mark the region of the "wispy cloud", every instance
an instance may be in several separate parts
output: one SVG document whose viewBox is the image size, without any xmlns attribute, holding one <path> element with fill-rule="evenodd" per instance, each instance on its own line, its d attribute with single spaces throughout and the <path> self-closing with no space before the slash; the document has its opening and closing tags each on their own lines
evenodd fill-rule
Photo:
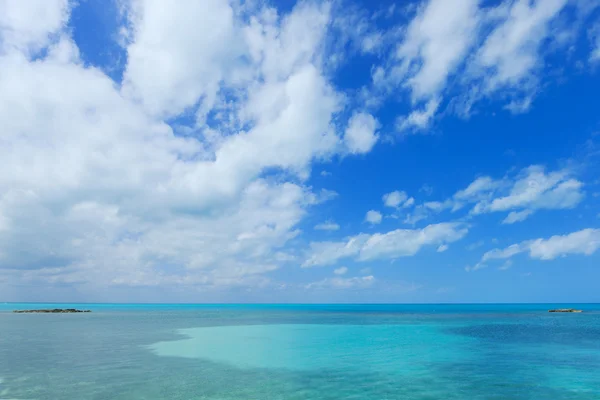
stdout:
<svg viewBox="0 0 600 400">
<path fill-rule="evenodd" d="M 331 278 L 326 278 L 322 280 L 310 283 L 306 285 L 306 289 L 349 289 L 364 288 L 371 287 L 376 281 L 375 277 L 371 275 L 367 276 L 346 278 L 337 277 Z"/>
<path fill-rule="evenodd" d="M 341 259 L 352 258 L 358 261 L 365 261 L 385 259 L 389 260 L 414 255 L 424 246 L 440 246 L 460 240 L 467 234 L 468 228 L 462 224 L 452 223 L 441 223 L 428 226 L 422 229 L 398 229 L 384 233 L 366 234 L 360 234 L 339 242 L 313 242 L 302 267 L 310 267 L 332 265 Z"/>
<path fill-rule="evenodd" d="M 537 239 L 529 240 L 514 244 L 502 249 L 498 248 L 489 251 L 483 254 L 481 261 L 472 267 L 466 267 L 467 271 L 474 271 L 485 267 L 488 262 L 505 259 L 507 260 L 499 269 L 504 270 L 510 268 L 512 264 L 511 258 L 522 253 L 528 253 L 530 258 L 542 260 L 551 260 L 570 255 L 584 255 L 588 256 L 594 254 L 600 247 L 600 229 L 593 229 L 589 228 L 563 235 L 556 235 L 546 239 L 541 238 Z"/>
<path fill-rule="evenodd" d="M 330 231 L 334 231 L 339 230 L 340 226 L 336 223 L 331 221 L 326 221 L 315 226 L 314 229 L 319 230 Z"/>
<path fill-rule="evenodd" d="M 442 201 L 430 201 L 416 206 L 413 213 L 408 216 L 406 222 L 416 222 L 433 214 L 448 210 L 454 212 L 469 207 L 471 216 L 488 213 L 509 212 L 501 223 L 506 224 L 511 224 L 523 221 L 539 210 L 551 210 L 570 209 L 575 207 L 585 198 L 584 184 L 573 176 L 573 172 L 568 169 L 547 172 L 543 166 L 533 165 L 520 171 L 516 176 L 508 176 L 498 179 L 494 179 L 488 176 L 478 177 L 464 189 L 457 191 L 453 196 Z"/>
</svg>

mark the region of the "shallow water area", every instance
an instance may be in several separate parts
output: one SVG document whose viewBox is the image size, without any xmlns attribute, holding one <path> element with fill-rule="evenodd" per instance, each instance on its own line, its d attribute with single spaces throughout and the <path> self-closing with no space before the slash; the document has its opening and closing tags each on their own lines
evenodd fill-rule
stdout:
<svg viewBox="0 0 600 400">
<path fill-rule="evenodd" d="M 458 347 L 466 345 L 466 338 L 440 334 L 435 327 L 423 324 L 415 325 L 383 325 L 273 324 L 271 325 L 249 325 L 185 329 L 178 332 L 188 338 L 182 340 L 161 342 L 148 346 L 158 355 L 203 359 L 227 364 L 241 368 L 267 368 L 305 371 L 325 369 L 348 369 L 395 372 L 412 370 L 428 364 L 450 359 L 458 360 L 468 353 L 459 351 Z"/>
</svg>

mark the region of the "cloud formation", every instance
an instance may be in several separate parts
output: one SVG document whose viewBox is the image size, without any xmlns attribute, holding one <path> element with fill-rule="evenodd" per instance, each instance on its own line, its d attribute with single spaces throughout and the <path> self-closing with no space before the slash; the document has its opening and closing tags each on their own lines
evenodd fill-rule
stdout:
<svg viewBox="0 0 600 400">
<path fill-rule="evenodd" d="M 548 171 L 541 165 L 533 165 L 520 171 L 514 176 L 506 176 L 497 180 L 487 176 L 478 177 L 464 189 L 457 191 L 453 196 L 442 201 L 430 201 L 416 206 L 412 213 L 407 216 L 404 222 L 413 224 L 431 215 L 446 211 L 455 212 L 469 207 L 469 213 L 471 217 L 482 214 L 508 212 L 501 224 L 512 224 L 523 221 L 539 210 L 552 210 L 571 209 L 577 206 L 585 197 L 584 186 L 582 182 L 574 177 L 573 171 L 567 169 Z"/>
<path fill-rule="evenodd" d="M 379 211 L 371 210 L 367 212 L 365 217 L 365 221 L 371 224 L 377 224 L 381 223 L 382 219 L 382 215 Z"/>
<path fill-rule="evenodd" d="M 511 267 L 512 263 L 510 259 L 515 256 L 522 253 L 528 253 L 530 258 L 542 260 L 546 261 L 570 255 L 582 255 L 589 256 L 595 253 L 600 247 L 600 229 L 593 229 L 589 228 L 563 235 L 556 235 L 546 239 L 539 238 L 511 245 L 505 248 L 496 248 L 484 253 L 479 263 L 472 267 L 467 267 L 466 271 L 474 271 L 486 267 L 486 263 L 495 260 L 507 259 L 507 262 L 500 267 L 500 269 L 507 269 Z"/>
<path fill-rule="evenodd" d="M 566 49 L 579 32 L 581 19 L 590 14 L 594 7 L 577 1 L 559 0 L 520 0 L 499 2 L 492 4 L 477 0 L 427 0 L 418 5 L 411 20 L 402 31 L 401 38 L 390 47 L 390 56 L 374 69 L 371 79 L 376 93 L 396 94 L 398 89 L 403 90 L 410 98 L 413 108 L 405 115 L 398 117 L 395 128 L 400 132 L 415 133 L 427 131 L 440 111 L 466 116 L 472 114 L 479 104 L 489 99 L 499 100 L 511 113 L 524 113 L 530 108 L 545 78 L 546 58 L 558 51 Z M 595 62 L 598 47 L 594 45 L 598 36 L 596 31 L 591 30 L 589 35 L 592 43 L 590 61 Z"/>
<path fill-rule="evenodd" d="M 319 183 L 336 184 L 338 166 L 388 145 L 391 131 L 425 132 L 445 114 L 467 115 L 485 100 L 495 99 L 513 112 L 527 112 L 544 81 L 547 55 L 569 45 L 568 36 L 580 27 L 569 23 L 569 11 L 582 3 L 564 0 L 518 0 L 491 5 L 475 0 L 428 0 L 400 12 L 384 10 L 375 16 L 357 7 L 343 11 L 338 3 L 301 1 L 285 12 L 267 3 L 218 0 L 167 3 L 156 0 L 120 0 L 122 18 L 113 34 L 124 57 L 123 69 L 108 75 L 75 39 L 71 13 L 81 3 L 65 0 L 0 1 L 0 120 L 0 156 L 4 167 L 0 173 L 0 281 L 16 286 L 32 284 L 85 288 L 170 286 L 204 292 L 224 288 L 286 286 L 274 278 L 278 269 L 337 264 L 338 260 L 371 261 L 413 256 L 426 247 L 441 252 L 466 235 L 469 227 L 466 223 L 443 222 L 419 228 L 375 232 L 383 218 L 415 224 L 431 216 L 462 212 L 462 221 L 497 212 L 503 225 L 519 223 L 543 210 L 566 210 L 579 206 L 585 197 L 583 179 L 569 169 L 551 170 L 535 165 L 502 177 L 481 176 L 450 197 L 418 203 L 401 189 L 385 194 L 376 210 L 354 212 L 350 217 L 305 219 L 313 209 L 337 196 Z M 594 230 L 573 238 L 559 237 L 497 250 L 502 255 L 524 252 L 541 259 L 595 250 Z M 311 287 L 367 287 L 375 280 L 369 271 L 350 278 L 344 266 Z M 370 57 L 365 76 L 352 76 L 352 88 L 340 84 L 335 70 L 357 55 Z M 597 62 L 600 45 L 597 26 L 588 29 L 589 62 Z M 372 232 L 343 239 L 335 231 L 367 221 Z M 400 101 L 401 115 L 378 113 L 389 98 Z M 309 243 L 314 230 L 327 232 L 334 240 Z M 389 22 L 376 27 L 383 17 Z M 587 240 L 588 247 L 576 247 Z"/>
<path fill-rule="evenodd" d="M 476 36 L 476 30 L 478 22 L 478 0 L 431 0 L 422 7 L 409 25 L 404 40 L 398 45 L 395 55 L 399 63 L 393 70 L 396 79 L 403 79 L 410 89 L 413 100 L 427 100 L 439 94 L 445 86 L 448 77 L 462 61 Z"/>
<path fill-rule="evenodd" d="M 351 153 L 366 153 L 370 151 L 378 140 L 378 136 L 376 134 L 378 123 L 372 115 L 364 113 L 356 113 L 350 119 L 344 135 L 344 141 L 346 145 Z"/>
<path fill-rule="evenodd" d="M 401 207 L 409 207 L 414 204 L 414 198 L 410 197 L 403 191 L 394 191 L 383 195 L 382 199 L 386 207 L 396 208 Z"/>
<path fill-rule="evenodd" d="M 0 264 L 11 281 L 110 286 L 194 285 L 208 287 L 269 284 L 265 274 L 291 262 L 295 256 L 284 246 L 300 232 L 297 226 L 309 208 L 326 199 L 327 192 L 314 192 L 305 183 L 314 160 L 326 160 L 336 154 L 355 153 L 369 152 L 377 140 L 377 122 L 368 114 L 357 112 L 347 121 L 336 116 L 343 108 L 343 95 L 331 86 L 322 61 L 325 40 L 331 21 L 329 4 L 299 3 L 289 14 L 279 14 L 272 8 L 243 9 L 224 0 L 209 0 L 196 5 L 186 2 L 170 4 L 149 0 L 126 3 L 125 47 L 127 59 L 122 82 L 116 82 L 99 69 L 82 60 L 67 24 L 73 2 L 62 1 L 2 2 L 0 16 L 0 91 L 0 117 L 4 122 L 0 151 L 5 173 L 0 174 Z M 333 223 L 319 228 L 334 229 Z"/>
<path fill-rule="evenodd" d="M 462 224 L 454 223 L 431 224 L 423 229 L 399 229 L 383 233 L 376 233 L 371 235 L 362 233 L 339 242 L 313 242 L 302 267 L 311 267 L 332 265 L 343 259 L 350 258 L 360 262 L 376 260 L 391 260 L 414 255 L 426 246 L 440 246 L 460 240 L 467 234 L 468 228 Z"/>
</svg>

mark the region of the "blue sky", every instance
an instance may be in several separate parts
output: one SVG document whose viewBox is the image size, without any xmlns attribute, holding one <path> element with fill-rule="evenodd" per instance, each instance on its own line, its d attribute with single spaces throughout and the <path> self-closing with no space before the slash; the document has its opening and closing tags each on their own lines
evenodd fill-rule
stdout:
<svg viewBox="0 0 600 400">
<path fill-rule="evenodd" d="M 600 90 L 600 6 L 586 0 L 504 1 L 448 0 L 406 1 L 262 1 L 54 0 L 0 1 L 0 96 L 0 160 L 0 301 L 271 302 L 599 302 L 600 256 L 600 144 L 597 94 Z"/>
</svg>

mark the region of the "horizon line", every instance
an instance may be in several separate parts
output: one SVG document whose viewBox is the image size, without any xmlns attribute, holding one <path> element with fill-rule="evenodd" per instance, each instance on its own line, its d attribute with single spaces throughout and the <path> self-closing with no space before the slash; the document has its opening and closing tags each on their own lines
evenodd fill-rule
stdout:
<svg viewBox="0 0 600 400">
<path fill-rule="evenodd" d="M 266 302 L 207 302 L 203 303 L 183 302 L 168 302 L 164 303 L 156 302 L 82 302 L 74 301 L 68 302 L 62 301 L 58 302 L 50 301 L 5 301 L 0 304 L 78 304 L 101 305 L 201 305 L 208 306 L 212 305 L 216 306 L 229 305 L 279 305 L 283 306 L 288 305 L 303 305 L 308 306 L 313 305 L 535 305 L 558 304 L 600 304 L 600 301 L 596 302 L 564 301 L 540 302 L 461 302 L 419 303 L 376 303 L 378 302 L 368 303 L 338 302 L 328 303 L 311 303 L 289 302 L 274 303 Z"/>
</svg>

